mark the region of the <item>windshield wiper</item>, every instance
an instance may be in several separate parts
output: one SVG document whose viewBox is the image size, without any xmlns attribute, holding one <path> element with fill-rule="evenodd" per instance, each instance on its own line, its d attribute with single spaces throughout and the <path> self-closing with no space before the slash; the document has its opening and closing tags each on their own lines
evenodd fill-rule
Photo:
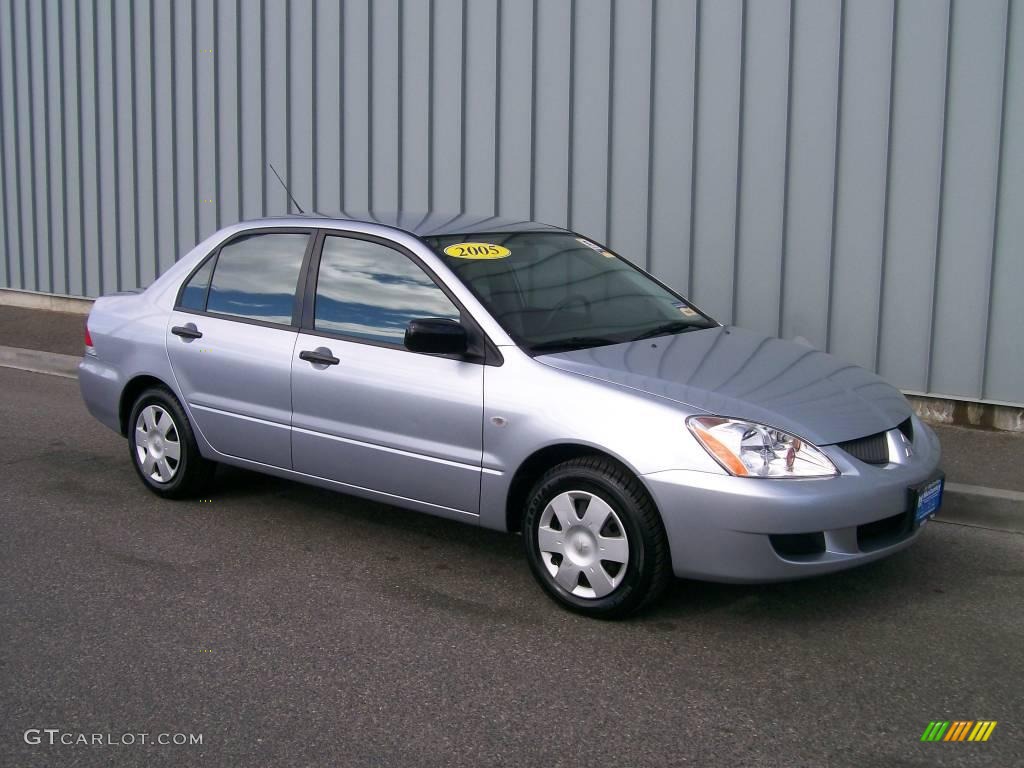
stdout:
<svg viewBox="0 0 1024 768">
<path fill-rule="evenodd" d="M 701 324 L 696 324 L 685 321 L 673 320 L 648 330 L 630 340 L 635 341 L 654 337 L 681 333 L 693 330 L 698 330 L 707 328 L 708 326 Z"/>
<path fill-rule="evenodd" d="M 595 336 L 575 336 L 569 338 L 545 341 L 530 346 L 531 352 L 552 351 L 568 351 L 578 349 L 622 343 L 621 340 Z"/>
</svg>

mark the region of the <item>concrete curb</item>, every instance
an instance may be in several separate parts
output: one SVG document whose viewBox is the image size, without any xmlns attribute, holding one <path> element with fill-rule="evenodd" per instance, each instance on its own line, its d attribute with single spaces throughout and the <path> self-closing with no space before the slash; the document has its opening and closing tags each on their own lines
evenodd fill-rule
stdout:
<svg viewBox="0 0 1024 768">
<path fill-rule="evenodd" d="M 1024 503 L 1017 499 L 1018 492 L 948 483 L 944 495 L 942 506 L 935 519 L 936 522 L 956 524 L 1004 532 L 1024 533 Z"/>
<path fill-rule="evenodd" d="M 14 289 L 0 289 L 0 305 L 87 315 L 92 307 L 93 300 L 89 298 L 64 296 Z"/>
<path fill-rule="evenodd" d="M 0 367 L 6 367 L 26 371 L 77 379 L 77 369 L 81 358 L 76 356 L 12 347 L 0 346 Z"/>
</svg>

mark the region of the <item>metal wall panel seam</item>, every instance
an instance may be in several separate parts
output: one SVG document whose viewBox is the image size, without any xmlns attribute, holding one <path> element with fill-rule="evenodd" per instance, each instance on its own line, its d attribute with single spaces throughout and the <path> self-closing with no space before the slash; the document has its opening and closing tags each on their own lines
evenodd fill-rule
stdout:
<svg viewBox="0 0 1024 768">
<path fill-rule="evenodd" d="M 261 49 L 260 56 L 260 104 L 259 108 L 260 120 L 260 163 L 261 197 L 260 206 L 261 216 L 267 216 L 267 175 L 269 171 L 267 165 L 266 132 L 266 52 L 267 46 L 266 13 L 266 0 L 260 0 L 259 13 Z"/>
<path fill-rule="evenodd" d="M 949 121 L 949 100 L 951 72 L 954 0 L 949 0 L 947 8 L 947 33 L 945 53 L 945 71 L 943 103 L 943 119 L 940 134 L 940 156 L 939 191 L 936 218 L 936 242 L 931 281 L 931 304 L 929 308 L 929 321 L 927 358 L 925 374 L 925 390 L 931 392 L 932 364 L 934 356 L 934 333 L 939 269 L 942 246 L 942 220 L 945 198 L 945 175 L 947 160 L 946 134 Z"/>
<path fill-rule="evenodd" d="M 21 155 L 19 122 L 17 118 L 17 94 L 16 37 L 14 27 L 14 6 L 13 1 L 8 7 L 5 26 L 10 40 L 10 46 L 5 48 L 10 51 L 10 75 L 11 87 L 8 97 L 11 109 L 3 111 L 9 115 L 13 132 L 14 200 L 17 212 L 12 218 L 16 221 L 18 235 L 17 239 L 18 279 L 20 288 L 24 288 L 24 253 L 23 198 L 21 186 Z M 10 284 L 13 288 L 13 269 Z M 4 47 L 0 45 L 1 54 Z"/>
<path fill-rule="evenodd" d="M 498 215 L 500 210 L 501 190 L 500 180 L 501 114 L 502 54 L 501 54 L 502 0 L 496 0 L 495 39 L 495 108 L 494 131 L 494 215 Z M 428 46 L 431 62 L 433 50 L 433 29 L 431 16 L 431 33 Z M 432 171 L 432 162 L 427 167 Z M 432 147 L 432 140 L 428 143 L 428 147 Z M 428 202 L 432 202 L 432 197 L 428 197 Z M 430 82 L 432 86 L 432 68 Z"/>
<path fill-rule="evenodd" d="M 428 52 L 427 57 L 428 71 L 427 82 L 428 86 L 427 109 L 427 212 L 433 208 L 434 161 L 434 107 L 435 89 L 434 80 L 435 74 L 434 57 L 435 41 L 434 4 L 433 0 L 428 0 Z"/>
<path fill-rule="evenodd" d="M 896 75 L 899 0 L 893 0 L 892 27 L 890 53 L 890 72 L 887 111 L 886 155 L 885 166 L 885 178 L 882 205 L 881 246 L 878 285 L 878 309 L 876 315 L 876 330 L 874 344 L 874 370 L 879 371 L 880 359 L 881 341 L 884 324 L 885 275 L 888 256 L 890 210 L 890 194 L 892 159 L 892 139 L 894 116 L 894 108 L 893 97 Z"/>
<path fill-rule="evenodd" d="M 404 46 L 403 42 L 404 28 L 404 0 L 397 0 L 397 35 L 399 43 L 396 47 L 397 61 L 397 105 L 396 112 L 397 134 L 397 152 L 396 165 L 397 169 L 396 198 L 399 210 L 403 207 L 404 193 L 404 103 L 405 96 L 404 59 Z"/>
<path fill-rule="evenodd" d="M 213 103 L 212 115 L 213 125 L 212 169 L 214 177 L 214 192 L 213 197 L 215 229 L 221 229 L 221 195 L 220 150 L 220 65 L 219 13 L 220 3 L 214 5 L 212 10 L 211 49 L 212 53 Z M 205 233 L 197 233 L 197 239 L 201 240 Z M 236 72 L 236 87 L 238 75 Z"/>
<path fill-rule="evenodd" d="M 96 169 L 95 180 L 97 241 L 98 293 L 103 294 L 106 276 L 102 254 L 104 225 L 102 187 L 102 171 L 103 161 L 99 111 L 99 61 L 98 34 L 99 20 L 96 0 L 92 0 L 92 71 L 94 107 L 92 111 L 95 148 Z"/>
<path fill-rule="evenodd" d="M 153 183 L 152 206 L 152 223 L 154 275 L 159 277 L 160 271 L 159 255 L 160 251 L 159 200 L 157 192 L 159 185 L 159 168 L 157 147 L 156 118 L 156 99 L 155 10 L 154 4 L 156 0 L 150 0 L 148 8 L 149 33 L 148 46 L 149 52 L 150 74 L 149 94 L 150 100 L 150 148 Z"/>
<path fill-rule="evenodd" d="M 45 4 L 41 4 L 40 9 L 42 17 L 41 23 L 42 54 L 43 70 L 42 77 L 43 81 L 42 92 L 44 106 L 43 111 L 44 159 L 45 172 L 44 178 L 48 188 L 46 192 L 46 227 L 48 246 L 46 256 L 49 268 L 49 290 L 52 294 L 55 290 L 54 278 L 53 229 L 53 221 L 50 186 L 53 181 L 52 176 L 51 155 L 48 145 L 50 138 L 50 112 L 47 98 L 49 94 L 50 84 L 48 57 L 48 31 L 47 8 Z"/>
<path fill-rule="evenodd" d="M 121 186 L 119 182 L 120 176 L 120 136 L 118 98 L 119 75 L 117 64 L 117 45 L 115 4 L 110 6 L 110 58 L 112 82 L 111 92 L 113 113 L 112 117 L 113 147 L 112 156 L 114 180 L 114 210 L 113 217 L 115 250 L 115 284 L 118 291 L 123 290 L 123 261 L 124 255 L 122 246 L 121 219 Z"/>
<path fill-rule="evenodd" d="M 186 250 L 199 240 L 200 216 L 200 179 L 198 171 L 198 149 L 200 140 L 198 128 L 197 70 L 196 27 L 196 0 L 189 0 L 189 80 L 190 84 L 189 99 L 191 107 L 191 139 L 192 177 L 191 181 L 192 191 L 192 216 L 193 224 L 192 237 L 185 240 L 188 246 Z M 175 255 L 176 260 L 184 254 L 180 252 Z M 195 241 L 189 244 L 189 240 Z"/>
<path fill-rule="evenodd" d="M 341 148 L 338 153 L 338 201 L 343 211 L 345 207 L 345 120 L 345 52 L 341 49 L 338 53 L 338 131 Z M 338 7 L 338 40 L 344 41 L 345 37 L 345 6 L 342 2 Z"/>
<path fill-rule="evenodd" d="M 284 25 L 283 48 L 285 97 L 284 136 L 285 173 L 284 177 L 286 184 L 290 184 L 293 178 L 292 167 L 292 134 L 291 127 L 292 113 L 291 106 L 292 102 L 291 25 L 290 3 L 286 2 L 283 6 L 284 12 Z M 289 214 L 293 213 L 290 190 L 285 190 L 284 198 L 285 202 L 285 212 Z M 372 146 L 368 150 L 368 163 L 372 166 Z M 368 123 L 372 121 L 372 112 L 368 107 L 367 114 Z M 372 18 L 372 0 L 370 4 Z M 369 135 L 372 141 L 372 130 Z"/>
<path fill-rule="evenodd" d="M 31 191 L 29 197 L 32 226 L 32 240 L 38 245 L 39 226 L 38 219 L 36 161 L 37 163 L 36 140 L 37 134 L 35 108 L 37 87 L 33 63 L 32 38 L 32 0 L 25 0 L 25 28 L 27 44 L 25 55 L 27 74 L 28 119 L 29 123 L 29 179 Z M 41 290 L 39 261 L 41 254 L 36 246 L 32 259 L 33 286 L 34 290 Z"/>
<path fill-rule="evenodd" d="M 830 240 L 828 256 L 828 271 L 826 288 L 825 351 L 829 351 L 832 346 L 831 332 L 832 324 L 835 270 L 836 224 L 838 209 L 839 179 L 841 156 L 843 84 L 845 57 L 844 37 L 846 18 L 846 0 L 840 0 L 837 63 L 837 75 L 832 188 L 832 197 L 830 231 Z"/>
<path fill-rule="evenodd" d="M 747 0 L 741 0 L 740 21 L 740 57 L 738 77 L 737 142 L 737 161 L 735 185 L 735 195 L 733 245 L 733 265 L 729 322 L 735 323 L 738 315 L 737 308 L 739 277 L 739 256 L 741 248 L 742 185 L 743 173 L 744 110 L 746 91 L 745 85 L 746 67 L 746 39 L 748 30 L 747 17 Z"/>
<path fill-rule="evenodd" d="M 612 0 L 609 4 L 609 27 L 608 80 L 608 96 L 606 142 L 606 174 L 605 225 L 604 242 L 611 245 L 613 214 L 612 216 L 613 196 L 613 143 L 614 125 L 615 79 L 614 75 L 615 63 L 616 1 Z"/>
<path fill-rule="evenodd" d="M 64 144 L 67 135 L 65 90 L 63 85 L 65 68 L 64 47 L 64 24 L 63 13 L 64 7 L 62 3 L 57 3 L 57 39 L 59 43 L 57 47 L 59 78 L 59 97 L 61 152 L 61 180 L 62 232 L 64 251 L 64 271 L 65 293 L 71 294 L 70 279 L 70 246 L 68 238 L 67 169 L 67 150 Z M 2 142 L 0 142 L 0 151 L 2 151 Z"/>
<path fill-rule="evenodd" d="M 133 190 L 133 246 L 136 282 L 141 284 L 142 280 L 141 263 L 140 222 L 139 224 L 140 200 L 138 166 L 138 147 L 139 143 L 138 126 L 137 83 L 135 62 L 134 58 L 136 54 L 135 8 L 134 4 L 129 4 L 129 48 L 132 58 L 130 70 L 131 117 L 132 129 L 131 147 Z"/>
<path fill-rule="evenodd" d="M 466 211 L 466 115 L 467 93 L 467 0 L 462 0 L 461 4 L 460 57 L 460 177 L 459 210 L 461 214 Z"/>
<path fill-rule="evenodd" d="M 80 5 L 76 2 L 75 11 L 74 37 L 76 46 L 75 67 L 77 75 L 74 79 L 76 84 L 77 144 L 80 149 L 77 153 L 78 161 L 78 184 L 79 240 L 78 247 L 81 258 L 81 287 L 83 295 L 88 295 L 87 280 L 87 263 L 84 250 L 85 216 L 83 203 L 85 191 L 84 186 L 84 164 L 81 149 L 83 143 L 82 112 L 82 91 L 81 87 L 82 75 L 81 31 L 80 20 Z"/>
<path fill-rule="evenodd" d="M 12 2 L 11 23 L 10 27 L 12 58 L 12 74 L 13 102 L 14 108 L 13 112 L 15 131 L 15 149 L 18 171 L 19 232 L 24 240 L 25 221 L 26 215 L 31 219 L 34 215 L 32 196 L 28 194 L 28 202 L 22 190 L 21 170 L 23 163 L 21 157 L 24 153 L 22 149 L 22 133 L 20 123 L 20 111 L 18 103 L 19 85 L 18 72 L 19 68 L 18 55 L 18 34 L 14 8 Z M 21 289 L 27 289 L 26 276 L 25 251 L 23 247 L 19 249 L 20 271 L 20 285 Z M 32 164 L 31 153 L 27 159 L 30 169 L 27 184 L 31 184 L 31 170 Z M 34 224 L 28 238 L 33 239 L 35 234 Z M 31 108 L 24 111 L 31 114 Z M 27 77 L 26 73 L 22 73 L 22 77 Z M 33 207 L 26 210 L 26 206 Z"/>
<path fill-rule="evenodd" d="M 536 126 L 537 96 L 538 26 L 538 0 L 533 0 L 532 9 L 531 76 L 531 120 L 530 143 L 530 187 L 529 220 L 535 220 L 536 176 L 536 145 L 537 137 Z"/>
<path fill-rule="evenodd" d="M 241 0 L 235 0 L 235 59 L 236 85 L 235 89 L 236 129 L 237 204 L 238 218 L 243 219 L 245 215 L 243 173 L 243 141 L 242 82 L 242 61 L 241 4 Z"/>
<path fill-rule="evenodd" d="M 792 149 L 792 137 L 791 133 L 792 117 L 793 57 L 795 30 L 795 0 L 790 0 L 789 27 L 787 57 L 787 93 L 785 139 L 785 157 L 783 165 L 783 202 L 781 212 L 782 219 L 781 230 L 779 298 L 776 335 L 781 336 L 785 304 L 786 284 L 785 278 L 789 232 L 788 219 L 790 178 L 790 157 Z"/>
<path fill-rule="evenodd" d="M 374 209 L 374 54 L 374 0 L 368 0 L 367 5 L 367 207 L 373 215 Z"/>
<path fill-rule="evenodd" d="M 318 106 L 318 74 L 319 68 L 317 64 L 318 58 L 317 39 L 317 11 L 318 3 L 313 0 L 311 8 L 311 90 L 312 94 L 310 119 L 311 123 L 311 134 L 313 158 L 311 165 L 311 194 L 308 202 L 311 211 L 319 211 L 318 200 L 318 165 L 315 155 L 319 141 L 318 120 L 317 110 Z"/>
<path fill-rule="evenodd" d="M 575 163 L 574 152 L 574 112 L 575 86 L 574 82 L 575 72 L 575 56 L 576 0 L 570 0 L 569 47 L 568 97 L 569 103 L 567 126 L 567 180 L 566 213 L 566 225 L 569 230 L 573 229 L 573 180 Z M 497 214 L 497 199 L 495 202 Z"/>
<path fill-rule="evenodd" d="M 689 238 L 686 293 L 691 299 L 694 294 L 693 280 L 694 276 L 695 221 L 698 147 L 698 122 L 700 83 L 700 60 L 702 0 L 696 0 L 694 43 L 693 107 L 692 111 L 691 142 L 691 167 L 689 225 Z"/>
<path fill-rule="evenodd" d="M 657 113 L 655 97 L 657 40 L 656 33 L 658 0 L 651 0 L 650 49 L 648 76 L 648 100 L 649 106 L 647 168 L 647 204 L 645 214 L 645 223 L 644 268 L 650 272 L 652 262 L 651 239 L 654 186 L 654 150 L 655 128 Z"/>
<path fill-rule="evenodd" d="M 5 274 L 5 281 L 4 285 L 10 287 L 12 282 L 11 267 L 11 255 L 8 218 L 7 167 L 6 154 L 6 143 L 0 135 L 0 196 L 3 202 L 3 207 L 0 213 L 0 221 L 3 225 L 4 266 Z M 4 74 L 3 56 L 0 56 L 0 110 L 6 100 L 3 91 L 4 81 L 3 72 Z M 5 13 L 6 9 L 0 9 L 0 17 Z M 0 22 L 6 24 L 1 17 Z"/>
<path fill-rule="evenodd" d="M 1001 89 L 999 127 L 993 212 L 993 225 L 992 246 L 988 262 L 986 314 L 985 330 L 983 341 L 980 397 L 985 398 L 987 391 L 987 380 L 993 307 L 992 300 L 1001 206 L 1002 171 L 1004 160 L 1004 139 L 1006 124 L 1007 83 L 1009 71 L 1011 17 L 1012 0 L 1006 0 L 1004 45 L 1003 50 L 1003 65 Z"/>
<path fill-rule="evenodd" d="M 171 108 L 170 112 L 171 146 L 172 220 L 173 257 L 176 261 L 180 256 L 180 239 L 178 181 L 177 122 L 176 118 L 177 110 L 177 59 L 175 42 L 176 36 L 176 15 L 172 6 L 169 15 L 169 28 L 170 88 Z"/>
</svg>

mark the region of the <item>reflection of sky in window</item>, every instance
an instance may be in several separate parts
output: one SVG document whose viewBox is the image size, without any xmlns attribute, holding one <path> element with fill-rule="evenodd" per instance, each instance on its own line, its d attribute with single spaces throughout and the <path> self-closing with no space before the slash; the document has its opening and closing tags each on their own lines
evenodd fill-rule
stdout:
<svg viewBox="0 0 1024 768">
<path fill-rule="evenodd" d="M 458 311 L 447 297 L 416 264 L 399 252 L 374 242 L 329 236 L 324 243 L 318 280 L 315 314 L 317 328 L 394 343 L 401 341 L 409 321 L 418 318 L 433 317 L 458 318 Z"/>
<path fill-rule="evenodd" d="M 282 233 L 252 236 L 232 243 L 222 249 L 217 261 L 207 307 L 209 311 L 286 324 L 291 323 L 295 289 L 308 239 L 306 234 L 287 234 Z"/>
</svg>

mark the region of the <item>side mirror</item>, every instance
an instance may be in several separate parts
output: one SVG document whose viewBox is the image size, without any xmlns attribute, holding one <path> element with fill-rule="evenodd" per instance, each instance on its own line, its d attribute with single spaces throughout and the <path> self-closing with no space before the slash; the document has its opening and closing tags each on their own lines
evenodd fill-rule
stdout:
<svg viewBox="0 0 1024 768">
<path fill-rule="evenodd" d="M 452 354 L 461 355 L 466 354 L 468 347 L 468 338 L 465 328 L 455 320 L 440 318 L 411 319 L 407 327 L 404 338 L 404 345 L 409 351 L 433 354 Z"/>
</svg>

